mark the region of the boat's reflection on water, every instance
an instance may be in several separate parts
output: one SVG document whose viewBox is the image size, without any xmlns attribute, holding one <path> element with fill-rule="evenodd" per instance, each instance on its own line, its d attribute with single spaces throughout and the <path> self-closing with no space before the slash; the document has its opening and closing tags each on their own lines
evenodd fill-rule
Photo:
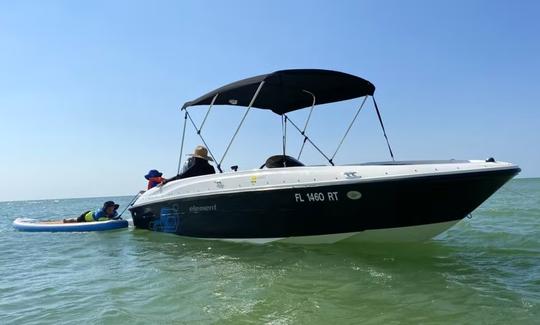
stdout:
<svg viewBox="0 0 540 325">
<path fill-rule="evenodd" d="M 514 263 L 533 263 L 533 254 L 525 252 L 506 254 L 503 247 L 472 246 L 462 234 L 462 228 L 433 240 L 408 243 L 343 243 L 323 245 L 299 245 L 275 243 L 261 245 L 204 240 L 142 230 L 130 230 L 128 251 L 136 267 L 148 271 L 136 275 L 142 281 L 155 281 L 151 286 L 170 286 L 191 294 L 209 299 L 207 307 L 226 314 L 232 308 L 239 308 L 251 313 L 274 306 L 272 318 L 296 319 L 308 312 L 317 312 L 321 306 L 332 305 L 337 309 L 330 313 L 339 319 L 340 315 L 358 315 L 359 310 L 373 318 L 386 310 L 388 317 L 394 314 L 383 306 L 409 311 L 427 310 L 434 314 L 444 314 L 444 310 L 461 306 L 467 301 L 481 308 L 489 308 L 501 299 L 514 308 L 522 308 L 520 301 L 528 301 L 537 294 L 524 286 Z M 234 319 L 241 322 L 244 312 L 234 313 Z"/>
<path fill-rule="evenodd" d="M 423 242 L 399 243 L 380 243 L 366 242 L 307 245 L 280 243 L 258 244 L 225 242 L 227 241 L 197 239 L 169 234 L 136 229 L 131 232 L 135 244 L 131 247 L 140 256 L 159 254 L 168 259 L 198 258 L 234 261 L 236 263 L 246 263 L 268 267 L 305 264 L 308 268 L 312 262 L 319 265 L 353 265 L 357 263 L 365 263 L 391 268 L 398 263 L 401 268 L 409 266 L 417 269 L 420 265 L 424 268 L 437 268 L 438 264 L 459 263 L 458 259 L 452 261 L 454 256 L 460 256 L 460 249 L 447 244 L 440 240 L 431 240 Z"/>
</svg>

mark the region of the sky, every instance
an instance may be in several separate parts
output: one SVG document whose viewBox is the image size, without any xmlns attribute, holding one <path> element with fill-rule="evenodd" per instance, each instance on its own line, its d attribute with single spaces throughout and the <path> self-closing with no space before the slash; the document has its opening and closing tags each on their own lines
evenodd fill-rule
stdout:
<svg viewBox="0 0 540 325">
<path fill-rule="evenodd" d="M 376 87 L 375 93 L 396 159 L 484 159 L 490 157 L 519 164 L 522 169 L 521 177 L 540 177 L 540 1 L 236 1 L 0 1 L 0 174 L 4 185 L 0 187 L 0 201 L 34 199 L 130 195 L 145 187 L 144 176 L 149 169 L 160 169 L 167 177 L 177 174 L 182 121 L 181 105 L 229 82 L 281 69 L 314 68 L 338 70 L 369 79 Z M 269 155 L 281 153 L 281 118 L 265 110 L 253 110 L 249 114 L 222 166 L 239 165 L 241 170 L 259 167 Z M 386 160 L 390 158 L 372 105 L 366 105 L 335 159 L 337 164 Z M 334 106 L 324 105 L 314 111 L 308 134 L 326 152 L 333 152 L 360 102 L 357 98 Z M 240 108 L 220 107 L 212 111 L 202 133 L 216 156 L 221 156 L 244 111 Z M 296 157 L 302 139 L 290 129 L 286 148 Z M 311 148 L 307 148 L 301 159 L 308 164 L 322 164 L 326 161 Z M 191 151 L 200 141 L 188 127 L 185 150 Z M 302 125 L 308 111 L 291 113 L 291 119 Z M 200 124 L 206 108 L 193 108 L 193 116 Z"/>
</svg>

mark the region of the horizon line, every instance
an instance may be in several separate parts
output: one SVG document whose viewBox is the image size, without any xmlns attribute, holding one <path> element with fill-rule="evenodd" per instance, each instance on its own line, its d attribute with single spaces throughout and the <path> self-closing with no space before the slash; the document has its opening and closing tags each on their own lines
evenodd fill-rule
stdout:
<svg viewBox="0 0 540 325">
<path fill-rule="evenodd" d="M 43 201 L 62 200 L 85 199 L 111 198 L 112 197 L 134 197 L 133 195 L 129 194 L 127 195 L 120 195 L 98 196 L 85 196 L 75 197 L 53 198 L 48 198 L 30 199 L 26 199 L 4 200 L 0 200 L 0 203 L 20 202 L 31 201 Z M 540 176 L 537 176 L 533 177 L 516 177 L 509 181 L 510 182 L 514 181 L 523 180 L 540 179 Z"/>
</svg>

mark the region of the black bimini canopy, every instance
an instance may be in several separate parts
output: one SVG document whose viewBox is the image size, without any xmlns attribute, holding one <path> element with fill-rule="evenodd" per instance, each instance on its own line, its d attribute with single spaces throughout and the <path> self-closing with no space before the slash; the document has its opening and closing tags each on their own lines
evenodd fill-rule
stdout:
<svg viewBox="0 0 540 325">
<path fill-rule="evenodd" d="M 234 105 L 248 107 L 262 81 L 265 82 L 251 107 L 269 109 L 280 115 L 296 110 L 313 106 L 315 96 L 316 104 L 331 103 L 365 96 L 374 94 L 375 87 L 372 83 L 364 79 L 348 74 L 336 71 L 315 69 L 295 69 L 291 70 L 283 70 L 238 81 L 227 85 L 210 92 L 195 100 L 184 103 L 183 110 L 189 106 L 204 105 L 210 105 L 214 100 L 214 105 Z"/>
</svg>

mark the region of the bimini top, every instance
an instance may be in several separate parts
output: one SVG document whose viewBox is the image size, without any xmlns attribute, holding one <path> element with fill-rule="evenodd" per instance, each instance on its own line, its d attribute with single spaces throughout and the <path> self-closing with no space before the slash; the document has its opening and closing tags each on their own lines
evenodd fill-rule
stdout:
<svg viewBox="0 0 540 325">
<path fill-rule="evenodd" d="M 258 108 L 271 110 L 277 114 L 282 115 L 288 112 L 312 106 L 314 103 L 319 104 L 331 103 L 365 96 L 374 94 L 375 87 L 372 83 L 364 79 L 348 74 L 336 71 L 315 69 L 294 69 L 292 70 L 282 70 L 241 80 L 224 86 L 208 93 L 192 101 L 185 103 L 182 109 L 192 106 L 201 105 L 210 105 L 215 98 L 214 105 L 227 105 L 248 106 L 261 83 L 264 82 L 252 106 Z"/>
</svg>

